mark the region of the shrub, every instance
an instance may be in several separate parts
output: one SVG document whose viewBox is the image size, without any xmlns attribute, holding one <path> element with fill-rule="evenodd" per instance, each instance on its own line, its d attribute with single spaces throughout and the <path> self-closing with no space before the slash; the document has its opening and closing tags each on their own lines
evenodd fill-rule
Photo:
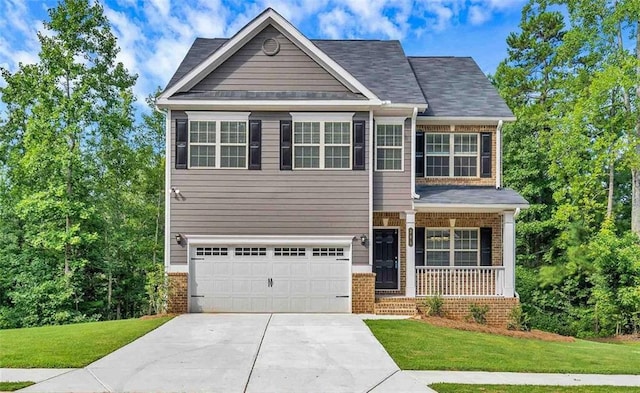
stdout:
<svg viewBox="0 0 640 393">
<path fill-rule="evenodd" d="M 507 328 L 510 330 L 526 331 L 530 331 L 531 327 L 530 326 L 529 316 L 525 313 L 520 305 L 513 308 L 510 312 L 509 317 L 507 324 Z"/>
<path fill-rule="evenodd" d="M 444 309 L 444 301 L 441 295 L 437 295 L 432 297 L 428 297 L 424 300 L 425 312 L 426 316 L 432 316 L 443 317 L 445 316 Z"/>
<path fill-rule="evenodd" d="M 473 321 L 480 324 L 486 324 L 486 316 L 489 310 L 490 309 L 488 305 L 471 304 L 469 307 L 469 313 L 465 319 L 468 321 Z"/>
</svg>

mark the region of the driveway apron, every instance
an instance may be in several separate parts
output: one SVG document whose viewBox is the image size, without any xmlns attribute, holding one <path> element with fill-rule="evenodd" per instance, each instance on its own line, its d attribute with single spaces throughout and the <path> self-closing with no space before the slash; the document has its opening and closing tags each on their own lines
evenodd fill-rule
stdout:
<svg viewBox="0 0 640 393">
<path fill-rule="evenodd" d="M 130 344 L 84 368 L 55 377 L 22 390 L 26 392 L 284 392 L 367 392 L 384 384 L 399 369 L 359 317 L 346 314 L 188 314 L 178 317 Z"/>
</svg>

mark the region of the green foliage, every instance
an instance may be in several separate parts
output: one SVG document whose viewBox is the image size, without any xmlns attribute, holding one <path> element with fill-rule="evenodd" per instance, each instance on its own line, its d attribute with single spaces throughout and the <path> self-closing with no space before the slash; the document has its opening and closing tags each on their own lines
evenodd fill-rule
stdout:
<svg viewBox="0 0 640 393">
<path fill-rule="evenodd" d="M 439 383 L 428 386 L 440 393 L 475 393 L 479 392 L 486 393 L 632 393 L 637 391 L 638 387 L 610 386 L 549 386 L 519 385 L 491 385 L 469 384 Z"/>
<path fill-rule="evenodd" d="M 482 324 L 486 324 L 486 316 L 490 309 L 489 305 L 479 305 L 474 303 L 469 306 L 469 314 L 464 318 L 468 321 L 472 321 L 476 323 Z"/>
<path fill-rule="evenodd" d="M 530 321 L 528 316 L 523 310 L 521 305 L 518 305 L 510 311 L 507 323 L 507 327 L 509 330 L 526 331 L 530 331 Z"/>
<path fill-rule="evenodd" d="M 34 382 L 28 381 L 21 381 L 17 382 L 0 382 L 0 391 L 4 392 L 8 392 L 18 390 L 30 386 L 34 384 Z"/>
<path fill-rule="evenodd" d="M 445 316 L 444 309 L 444 300 L 440 294 L 435 296 L 427 297 L 424 300 L 425 314 L 429 316 L 443 317 Z"/>
</svg>

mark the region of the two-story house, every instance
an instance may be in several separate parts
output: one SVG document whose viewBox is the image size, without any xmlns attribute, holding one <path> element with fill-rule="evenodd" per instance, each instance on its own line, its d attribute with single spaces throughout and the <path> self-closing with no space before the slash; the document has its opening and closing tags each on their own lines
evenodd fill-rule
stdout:
<svg viewBox="0 0 640 393">
<path fill-rule="evenodd" d="M 267 9 L 229 39 L 196 39 L 156 104 L 166 112 L 166 216 L 165 261 L 170 287 L 168 306 L 170 312 L 296 312 L 413 313 L 423 297 L 441 294 L 451 315 L 467 315 L 470 303 L 489 303 L 491 320 L 500 324 L 517 301 L 514 289 L 515 216 L 529 204 L 515 192 L 501 187 L 501 124 L 516 119 L 471 57 L 407 57 L 397 40 L 310 40 L 273 9 Z"/>
</svg>

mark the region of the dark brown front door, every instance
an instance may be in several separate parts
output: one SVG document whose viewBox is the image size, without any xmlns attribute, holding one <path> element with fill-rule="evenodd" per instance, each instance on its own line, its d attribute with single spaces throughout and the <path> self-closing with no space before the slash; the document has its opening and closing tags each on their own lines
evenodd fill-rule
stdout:
<svg viewBox="0 0 640 393">
<path fill-rule="evenodd" d="M 376 274 L 376 289 L 398 289 L 398 229 L 374 229 L 374 271 Z"/>
</svg>

